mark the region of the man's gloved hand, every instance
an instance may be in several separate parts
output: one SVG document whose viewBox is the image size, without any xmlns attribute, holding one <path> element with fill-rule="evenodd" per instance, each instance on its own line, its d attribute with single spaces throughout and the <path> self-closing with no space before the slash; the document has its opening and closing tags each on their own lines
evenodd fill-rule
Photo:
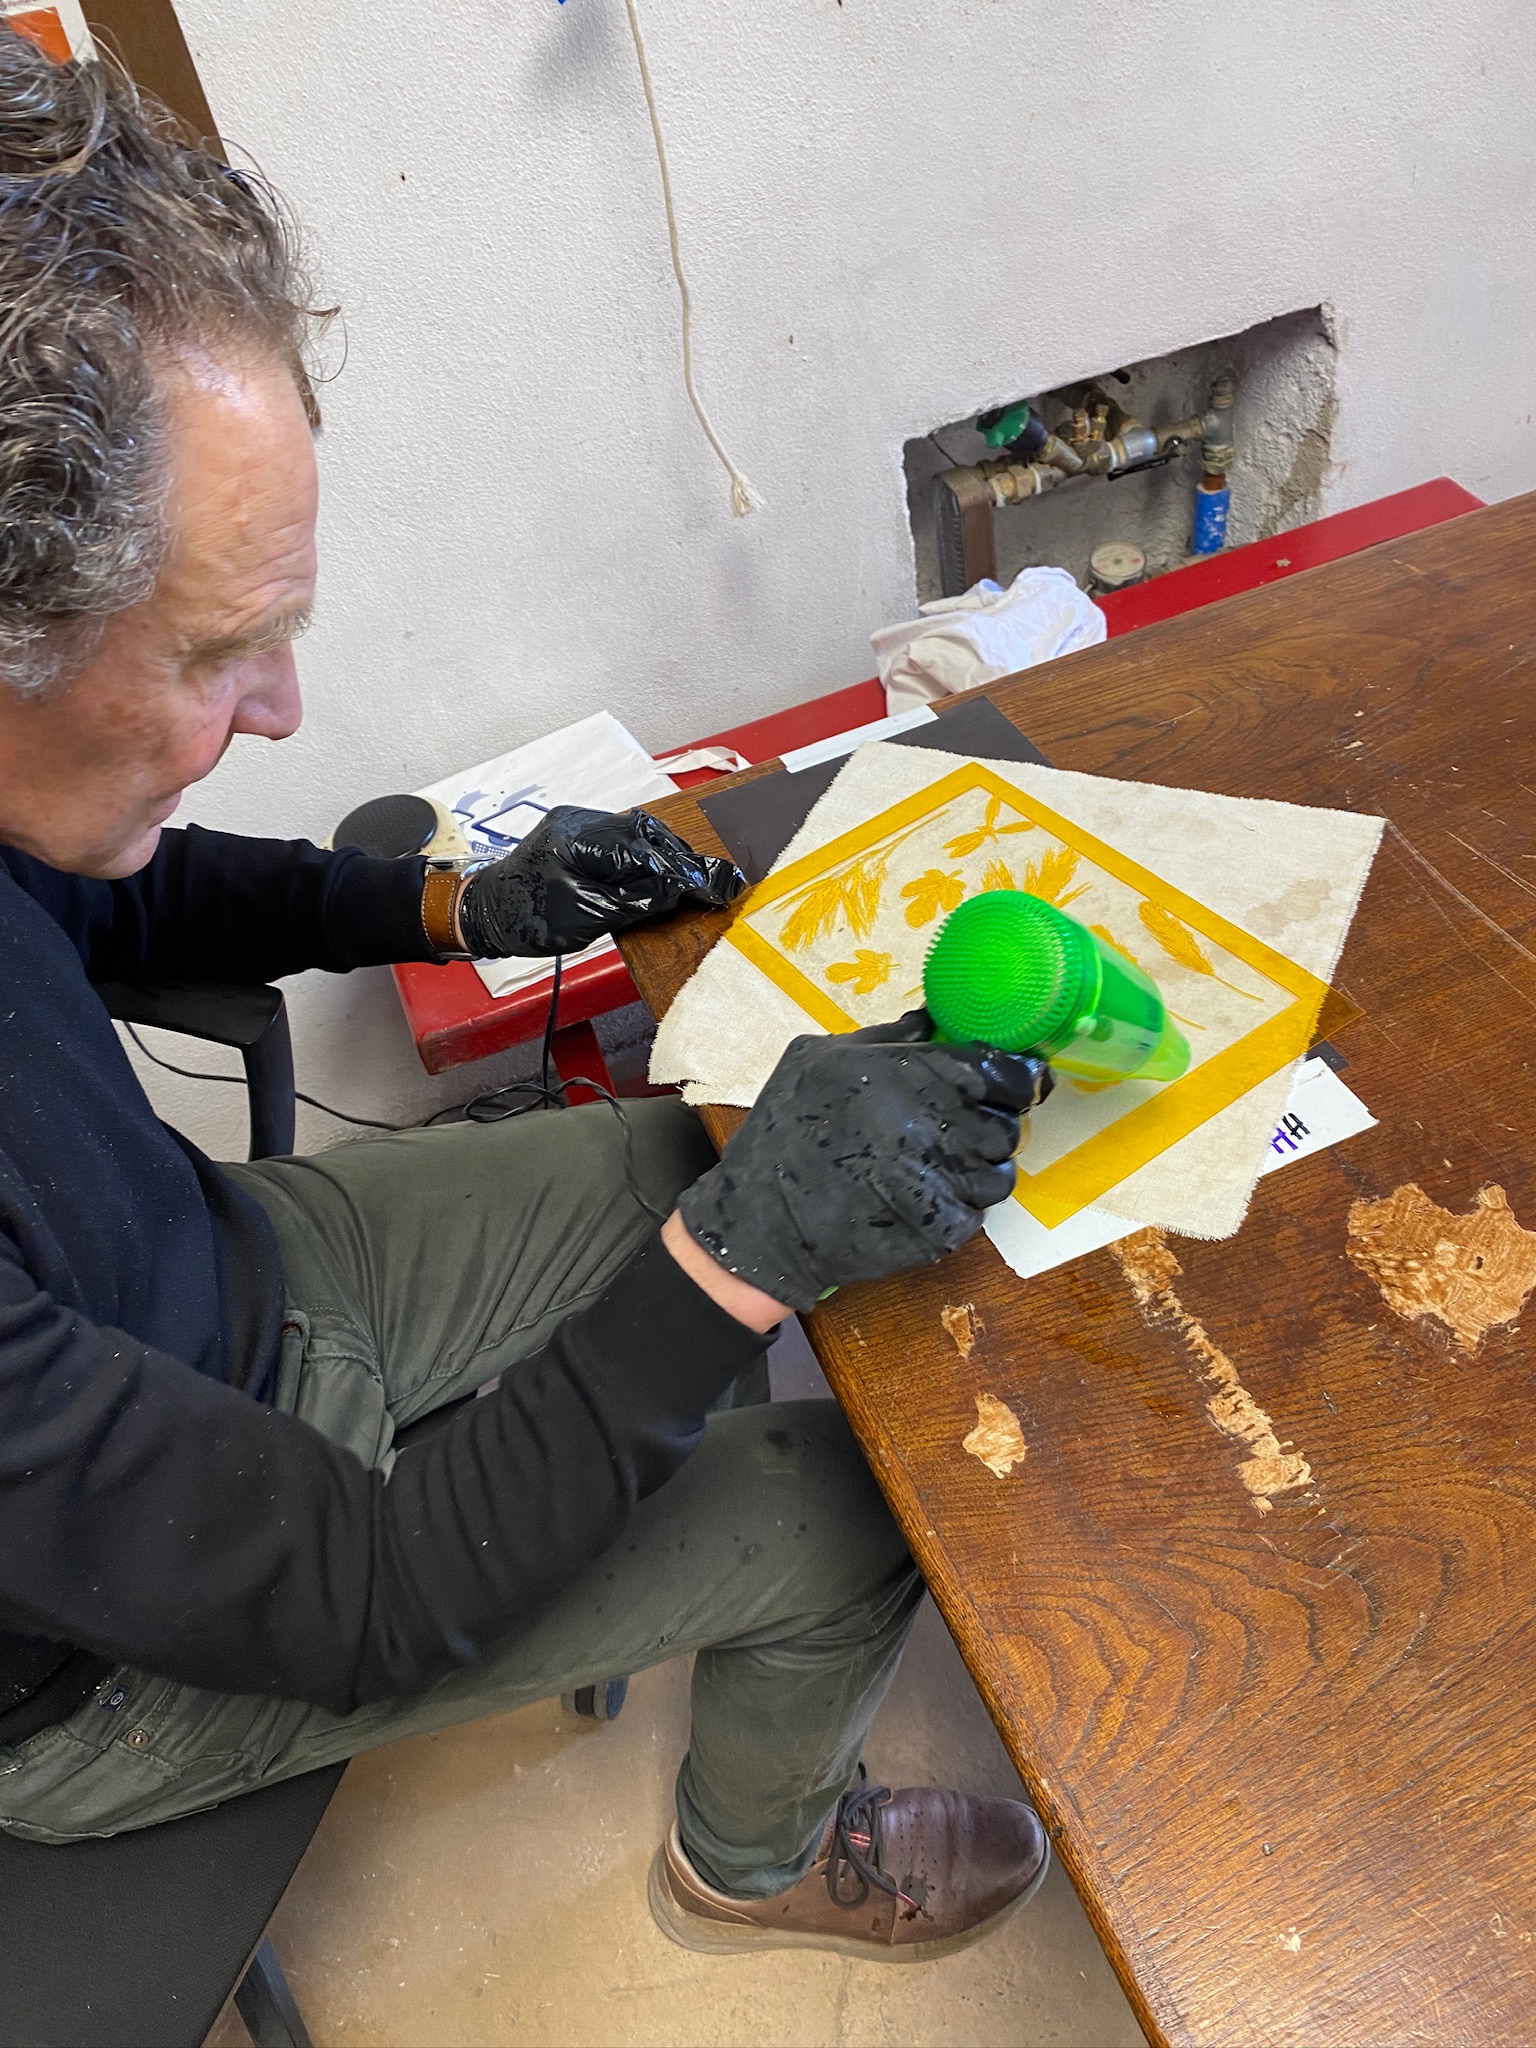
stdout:
<svg viewBox="0 0 1536 2048">
<path fill-rule="evenodd" d="M 792 1041 L 721 1161 L 681 1196 L 678 1206 L 688 1231 L 724 1268 L 781 1303 L 803 1311 L 833 1287 L 930 1263 L 967 1241 L 982 1224 L 984 1210 L 1005 1198 L 1013 1188 L 1021 1116 L 1049 1094 L 1053 1078 L 1045 1061 L 984 1046 L 928 1043 L 931 1019 L 920 1009 L 892 1023 L 828 1038 L 802 1037 Z"/>
<path fill-rule="evenodd" d="M 559 805 L 505 858 L 471 875 L 456 903 L 459 930 L 470 953 L 479 959 L 580 952 L 600 937 L 671 910 L 684 901 L 723 908 L 747 889 L 746 878 L 727 860 L 696 854 L 664 825 L 640 809 L 617 814 Z"/>
</svg>

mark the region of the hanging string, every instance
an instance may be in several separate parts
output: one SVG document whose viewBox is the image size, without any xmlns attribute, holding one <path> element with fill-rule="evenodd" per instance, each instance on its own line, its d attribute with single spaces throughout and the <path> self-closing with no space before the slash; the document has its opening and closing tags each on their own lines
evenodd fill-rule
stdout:
<svg viewBox="0 0 1536 2048">
<path fill-rule="evenodd" d="M 695 387 L 692 364 L 691 297 L 682 264 L 667 154 L 635 0 L 625 0 L 658 160 L 665 207 L 672 266 L 680 295 L 683 374 L 687 396 L 704 434 L 731 480 L 731 509 L 734 516 L 743 518 L 764 503 L 736 466 L 719 438 Z"/>
</svg>

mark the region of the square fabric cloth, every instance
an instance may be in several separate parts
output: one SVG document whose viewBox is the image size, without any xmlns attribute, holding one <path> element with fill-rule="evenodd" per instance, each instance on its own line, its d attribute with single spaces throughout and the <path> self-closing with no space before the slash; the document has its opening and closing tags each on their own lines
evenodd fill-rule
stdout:
<svg viewBox="0 0 1536 2048">
<path fill-rule="evenodd" d="M 757 891 L 742 901 L 730 940 L 716 946 L 661 1021 L 652 1057 L 652 1080 L 683 1083 L 689 1101 L 750 1105 L 792 1037 L 894 1017 L 921 1000 L 921 958 L 945 911 L 980 889 L 1015 886 L 1048 897 L 1151 972 L 1194 1048 L 1193 1072 L 1154 1110 L 1157 1085 L 1133 1080 L 1105 1090 L 1069 1081 L 1028 1121 L 1019 1196 L 1040 1216 L 1042 1191 L 1083 1178 L 1084 1191 L 1046 1221 L 1098 1199 L 1128 1221 L 1216 1239 L 1239 1228 L 1287 1097 L 1295 1061 L 1290 1055 L 1182 1136 L 1147 1147 L 1105 1179 L 1103 1159 L 1137 1109 L 1142 1130 L 1217 1061 L 1240 1042 L 1250 1047 L 1292 999 L 1262 969 L 1262 961 L 1326 981 L 1335 966 L 1383 826 L 1356 814 L 1111 780 L 1014 762 L 992 763 L 874 743 L 855 753 Z M 1163 907 L 1161 891 L 1192 899 L 1176 921 Z M 1007 800 L 1010 791 L 1048 816 L 1035 820 Z M 797 887 L 772 901 L 778 876 Z"/>
</svg>

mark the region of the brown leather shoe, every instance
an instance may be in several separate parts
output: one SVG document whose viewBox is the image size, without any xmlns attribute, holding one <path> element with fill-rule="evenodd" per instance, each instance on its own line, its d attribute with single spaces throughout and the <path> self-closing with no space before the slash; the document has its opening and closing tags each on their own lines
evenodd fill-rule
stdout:
<svg viewBox="0 0 1536 2048">
<path fill-rule="evenodd" d="M 938 1959 L 986 1936 L 1034 1894 L 1049 1868 L 1049 1844 L 1039 1817 L 1024 1803 L 973 1796 L 942 1788 L 891 1789 L 862 1783 L 842 1798 L 814 1863 L 798 1883 L 779 1895 L 761 1900 L 736 1899 L 703 1883 L 685 1854 L 675 1822 L 650 1869 L 649 1898 L 653 1916 L 664 1933 L 684 1947 L 708 1953 L 741 1953 L 774 1946 L 827 1949 L 865 1960 L 916 1962 Z"/>
</svg>

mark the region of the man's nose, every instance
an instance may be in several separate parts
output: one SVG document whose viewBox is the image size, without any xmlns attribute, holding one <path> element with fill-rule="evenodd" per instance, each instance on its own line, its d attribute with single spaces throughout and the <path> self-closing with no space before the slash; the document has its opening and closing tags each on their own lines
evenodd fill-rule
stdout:
<svg viewBox="0 0 1536 2048">
<path fill-rule="evenodd" d="M 288 645 L 251 658 L 241 665 L 238 700 L 231 732 L 279 740 L 292 736 L 302 723 L 303 709 L 293 650 Z"/>
</svg>

